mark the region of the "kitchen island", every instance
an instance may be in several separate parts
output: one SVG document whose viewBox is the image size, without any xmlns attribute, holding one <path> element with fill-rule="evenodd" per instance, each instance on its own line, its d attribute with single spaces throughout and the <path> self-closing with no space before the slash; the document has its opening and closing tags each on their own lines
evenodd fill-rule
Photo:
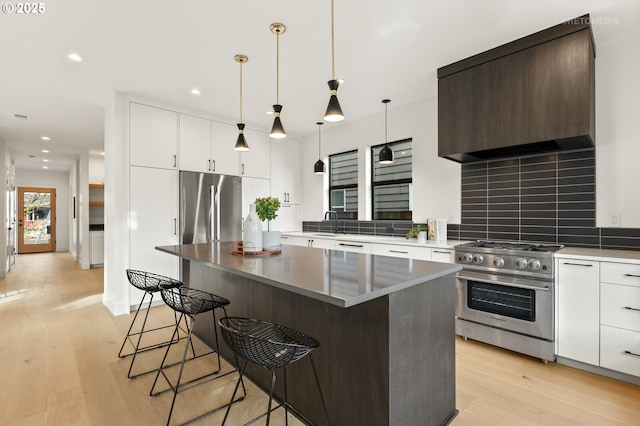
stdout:
<svg viewBox="0 0 640 426">
<path fill-rule="evenodd" d="M 227 308 L 229 316 L 244 316 L 275 322 L 308 334 L 320 342 L 320 347 L 313 353 L 332 425 L 440 425 L 449 423 L 457 412 L 455 405 L 455 347 L 454 342 L 455 272 L 461 268 L 457 265 L 358 253 L 283 245 L 281 254 L 266 256 L 232 254 L 233 242 L 156 247 L 161 251 L 181 257 L 183 261 L 183 279 L 187 285 L 223 296 L 232 302 Z M 303 360 L 287 368 L 289 401 L 300 413 L 318 424 L 325 424 L 309 361 Z M 265 369 L 250 365 L 246 373 L 265 389 L 270 386 L 270 376 Z M 208 343 L 213 343 L 212 320 L 204 316 L 196 325 L 198 336 Z M 233 360 L 231 351 L 223 344 L 220 351 Z M 279 380 L 276 395 L 281 396 L 283 380 Z"/>
</svg>

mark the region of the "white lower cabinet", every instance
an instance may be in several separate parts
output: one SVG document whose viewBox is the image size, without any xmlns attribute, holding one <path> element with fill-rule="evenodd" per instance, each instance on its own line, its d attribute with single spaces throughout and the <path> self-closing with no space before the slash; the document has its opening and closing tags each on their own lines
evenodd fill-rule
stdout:
<svg viewBox="0 0 640 426">
<path fill-rule="evenodd" d="M 362 242 L 355 241 L 335 240 L 335 249 L 345 251 L 351 252 L 366 253 L 371 253 L 371 244 Z"/>
<path fill-rule="evenodd" d="M 601 366 L 613 370 L 636 376 L 640 376 L 640 332 L 602 325 L 601 328 Z"/>
<path fill-rule="evenodd" d="M 371 245 L 371 253 L 373 254 L 394 257 L 407 258 L 431 261 L 432 249 L 428 247 L 398 245 L 382 244 L 384 243 L 375 243 Z"/>
<path fill-rule="evenodd" d="M 90 231 L 90 265 L 104 265 L 104 231 Z"/>
<path fill-rule="evenodd" d="M 601 305 L 600 366 L 635 376 L 640 376 L 640 265 L 611 262 L 601 262 Z"/>
<path fill-rule="evenodd" d="M 431 251 L 431 260 L 436 262 L 451 263 L 455 263 L 455 258 L 454 251 L 447 249 L 433 248 Z"/>
<path fill-rule="evenodd" d="M 563 357 L 593 365 L 599 365 L 600 359 L 599 353 L 600 349 L 600 320 L 599 316 L 600 298 L 600 263 L 596 261 L 591 261 L 568 259 L 558 259 L 557 275 L 558 279 L 558 319 L 558 355 Z"/>
<path fill-rule="evenodd" d="M 282 235 L 281 240 L 282 244 L 289 245 L 308 247 L 330 249 L 335 249 L 335 242 L 333 239 L 313 238 L 294 236 Z"/>
</svg>

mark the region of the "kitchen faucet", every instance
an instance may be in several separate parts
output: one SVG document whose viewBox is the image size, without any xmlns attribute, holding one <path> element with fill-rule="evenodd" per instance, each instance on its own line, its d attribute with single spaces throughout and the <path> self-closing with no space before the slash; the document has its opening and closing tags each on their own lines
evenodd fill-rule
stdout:
<svg viewBox="0 0 640 426">
<path fill-rule="evenodd" d="M 338 221 L 338 216 L 336 211 L 331 210 L 326 212 L 325 211 L 324 220 L 330 220 L 333 225 L 334 231 L 336 234 L 341 233 L 346 233 L 346 228 L 344 227 L 344 223 L 341 227 Z"/>
</svg>

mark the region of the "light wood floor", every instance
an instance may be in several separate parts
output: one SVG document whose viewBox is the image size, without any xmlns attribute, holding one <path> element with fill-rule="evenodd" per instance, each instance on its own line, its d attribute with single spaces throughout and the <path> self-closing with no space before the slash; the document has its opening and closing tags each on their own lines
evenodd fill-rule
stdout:
<svg viewBox="0 0 640 426">
<path fill-rule="evenodd" d="M 150 398 L 149 393 L 155 374 L 149 374 L 133 379 L 126 379 L 130 358 L 118 359 L 117 354 L 132 317 L 128 315 L 113 317 L 102 304 L 103 269 L 82 270 L 68 253 L 20 255 L 6 278 L 0 280 L 0 425 L 158 425 L 165 424 L 172 393 Z M 454 426 L 482 425 L 640 425 L 640 387 L 552 363 L 545 365 L 538 360 L 475 342 L 458 339 L 456 348 L 457 404 L 460 414 L 453 422 Z M 238 375 L 234 374 L 178 395 L 172 423 L 183 422 L 223 403 L 229 398 Z M 228 425 L 239 425 L 265 410 L 267 397 L 248 382 L 248 399 L 233 406 Z M 161 352 L 151 351 L 144 354 L 136 363 L 134 372 L 154 367 L 159 363 Z M 167 307 L 158 307 L 151 310 L 150 318 L 155 326 L 170 322 L 173 316 Z M 220 424 L 223 410 L 196 424 Z M 210 367 L 211 358 L 193 364 L 189 371 Z M 281 409 L 271 424 L 283 424 Z M 205 350 L 199 343 L 195 350 Z M 301 424 L 294 420 L 288 424 Z"/>
</svg>

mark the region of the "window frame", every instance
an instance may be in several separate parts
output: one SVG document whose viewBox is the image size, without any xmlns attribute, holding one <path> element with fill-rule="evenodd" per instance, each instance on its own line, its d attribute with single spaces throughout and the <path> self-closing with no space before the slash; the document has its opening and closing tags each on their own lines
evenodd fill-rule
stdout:
<svg viewBox="0 0 640 426">
<path fill-rule="evenodd" d="M 355 189 L 359 197 L 359 183 L 357 180 L 355 184 L 345 185 L 338 185 L 332 186 L 332 178 L 331 180 L 333 170 L 332 165 L 332 157 L 336 157 L 342 155 L 353 153 L 357 154 L 356 155 L 356 166 L 358 169 L 358 149 L 354 149 L 345 151 L 329 155 L 328 161 L 329 163 L 328 168 L 329 194 L 329 209 L 332 210 L 332 194 L 334 190 L 338 190 Z M 358 210 L 352 212 L 337 212 L 338 218 L 342 220 L 358 220 Z M 344 198 L 346 206 L 346 192 Z"/>
<path fill-rule="evenodd" d="M 395 152 L 392 146 L 409 141 L 411 142 L 411 149 L 413 150 L 413 137 L 403 139 L 370 146 L 371 162 L 370 183 L 371 189 L 370 191 L 371 203 L 370 207 L 372 220 L 412 220 L 413 212 L 412 207 L 413 190 L 412 186 L 413 182 L 413 151 L 411 156 L 411 178 L 397 179 L 393 179 L 376 182 L 374 180 L 375 168 L 377 160 L 374 150 L 387 144 Z M 375 189 L 381 186 L 398 185 L 401 184 L 409 184 L 409 197 L 410 209 L 404 212 L 399 217 L 389 218 L 380 218 L 376 217 L 375 204 Z"/>
</svg>

